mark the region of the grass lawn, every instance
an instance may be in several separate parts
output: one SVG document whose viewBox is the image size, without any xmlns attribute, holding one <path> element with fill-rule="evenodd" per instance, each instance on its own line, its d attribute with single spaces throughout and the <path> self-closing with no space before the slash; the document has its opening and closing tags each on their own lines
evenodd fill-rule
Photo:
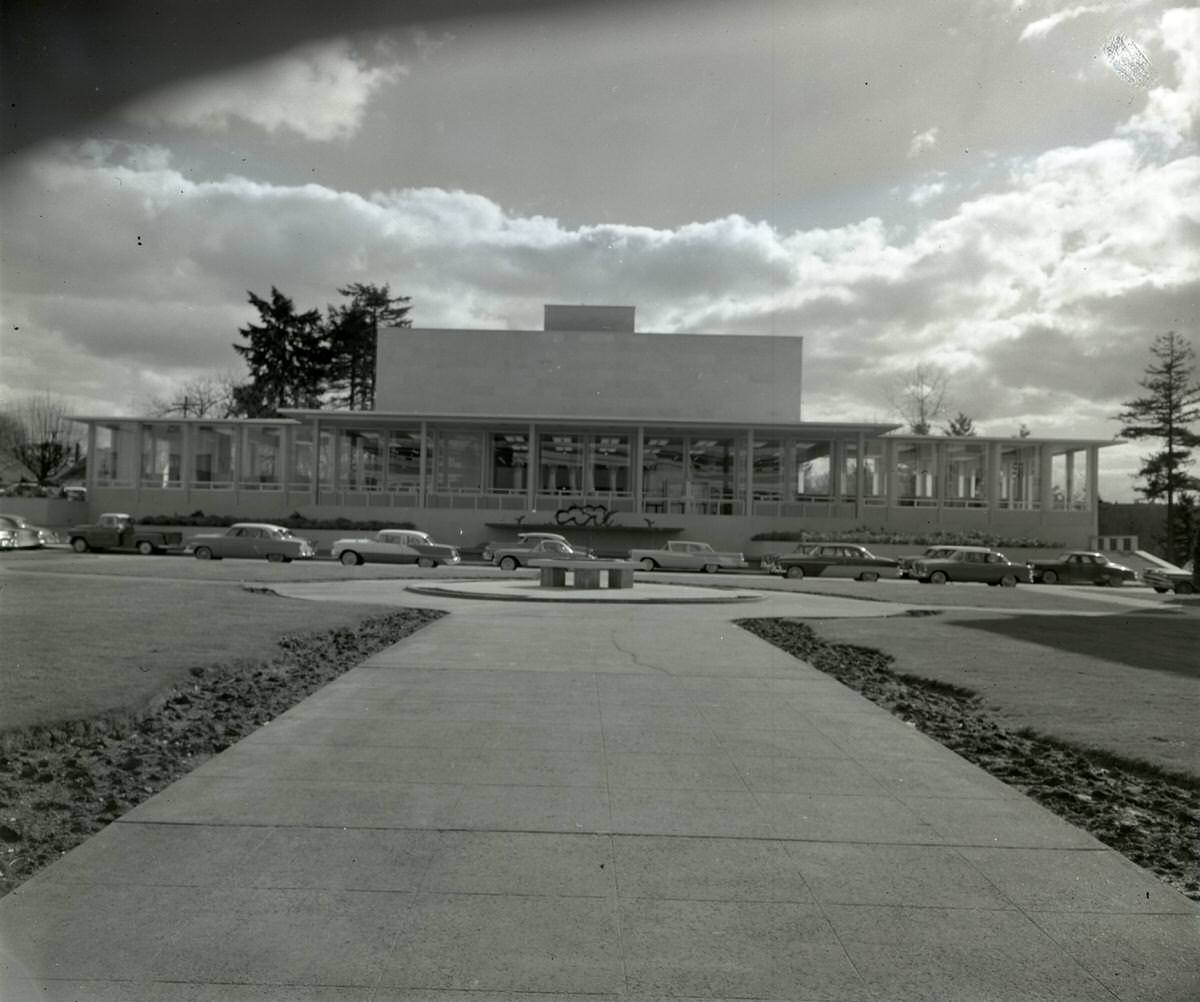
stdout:
<svg viewBox="0 0 1200 1002">
<path fill-rule="evenodd" d="M 308 602 L 244 591 L 239 582 L 159 580 L 128 577 L 11 573 L 0 576 L 0 633 L 4 654 L 4 699 L 0 701 L 0 732 L 143 708 L 159 693 L 187 679 L 191 668 L 242 659 L 260 659 L 276 655 L 281 635 L 344 627 L 389 610 L 379 606 Z"/>
</svg>

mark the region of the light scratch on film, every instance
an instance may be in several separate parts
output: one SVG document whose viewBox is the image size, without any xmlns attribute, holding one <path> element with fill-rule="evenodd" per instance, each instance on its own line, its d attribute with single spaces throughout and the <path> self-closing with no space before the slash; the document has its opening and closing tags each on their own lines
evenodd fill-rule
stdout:
<svg viewBox="0 0 1200 1002">
<path fill-rule="evenodd" d="M 1104 58 L 1108 65 L 1129 84 L 1140 87 L 1148 87 L 1153 79 L 1152 67 L 1149 60 L 1136 44 L 1121 34 L 1116 34 L 1103 47 Z"/>
</svg>

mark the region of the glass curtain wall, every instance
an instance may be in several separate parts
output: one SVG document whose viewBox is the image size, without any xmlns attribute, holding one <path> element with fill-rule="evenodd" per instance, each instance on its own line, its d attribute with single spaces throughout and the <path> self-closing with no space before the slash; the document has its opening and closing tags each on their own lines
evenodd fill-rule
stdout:
<svg viewBox="0 0 1200 1002">
<path fill-rule="evenodd" d="M 141 478 L 143 485 L 148 487 L 175 488 L 182 486 L 182 467 L 183 435 L 181 426 L 175 424 L 167 425 L 144 424 L 142 428 L 142 445 Z"/>
<path fill-rule="evenodd" d="M 832 489 L 832 443 L 828 441 L 795 441 L 792 446 L 793 450 L 795 477 L 792 501 L 825 500 L 830 496 Z"/>
<path fill-rule="evenodd" d="M 683 437 L 647 432 L 643 440 L 642 465 L 642 488 L 644 509 L 648 511 L 667 511 L 669 505 L 675 505 L 676 510 L 681 510 L 686 489 L 685 445 Z"/>
<path fill-rule="evenodd" d="M 520 494 L 528 490 L 529 466 L 529 447 L 528 434 L 523 432 L 492 433 L 492 464 L 491 487 L 496 492 Z"/>
<path fill-rule="evenodd" d="M 588 493 L 626 497 L 631 493 L 630 470 L 630 438 L 625 435 L 597 435 L 589 437 L 588 447 L 590 474 L 590 484 L 586 485 Z"/>
<path fill-rule="evenodd" d="M 383 463 L 382 436 L 378 432 L 349 429 L 338 429 L 338 483 L 341 488 L 354 491 L 375 491 L 383 485 Z"/>
<path fill-rule="evenodd" d="M 539 436 L 539 491 L 544 494 L 565 494 L 578 496 L 584 494 L 583 461 L 583 445 L 582 436 L 568 433 L 544 433 Z"/>
<path fill-rule="evenodd" d="M 278 489 L 281 485 L 281 460 L 283 453 L 283 429 L 279 428 L 247 426 L 241 481 L 242 486 L 255 487 L 262 489 Z"/>
<path fill-rule="evenodd" d="M 733 514 L 741 509 L 741 500 L 744 495 L 745 439 L 728 437 L 697 437 L 689 439 L 688 458 L 688 479 L 692 501 L 699 502 L 699 509 L 709 514 Z"/>
<path fill-rule="evenodd" d="M 96 477 L 98 483 L 115 486 L 133 486 L 140 458 L 136 453 L 136 427 L 131 424 L 116 424 L 97 425 L 96 438 Z"/>
<path fill-rule="evenodd" d="M 198 425 L 195 430 L 195 470 L 193 484 L 199 488 L 233 489 L 237 464 L 238 446 L 241 430 L 240 426 Z"/>
<path fill-rule="evenodd" d="M 953 507 L 981 507 L 986 504 L 985 475 L 987 446 L 982 443 L 946 443 L 946 465 L 944 491 L 944 503 Z"/>
<path fill-rule="evenodd" d="M 483 432 L 446 430 L 435 434 L 433 490 L 456 493 L 479 492 L 482 488 Z"/>
<path fill-rule="evenodd" d="M 313 428 L 309 425 L 300 425 L 293 429 L 292 439 L 289 490 L 312 491 L 315 467 L 315 456 L 313 438 Z"/>
<path fill-rule="evenodd" d="M 1036 446 L 1007 445 L 1001 448 L 999 468 L 998 505 L 1002 508 L 1032 510 L 1040 507 L 1038 464 L 1038 450 Z"/>
<path fill-rule="evenodd" d="M 936 448 L 935 443 L 897 442 L 896 449 L 895 475 L 897 479 L 897 502 L 902 505 L 931 505 L 936 503 Z"/>
<path fill-rule="evenodd" d="M 752 497 L 757 501 L 778 501 L 782 499 L 784 480 L 784 454 L 782 440 L 778 439 L 754 440 Z"/>
<path fill-rule="evenodd" d="M 421 436 L 419 430 L 392 430 L 389 434 L 388 447 L 387 484 L 388 490 L 409 493 L 418 493 L 420 485 L 420 470 Z"/>
</svg>

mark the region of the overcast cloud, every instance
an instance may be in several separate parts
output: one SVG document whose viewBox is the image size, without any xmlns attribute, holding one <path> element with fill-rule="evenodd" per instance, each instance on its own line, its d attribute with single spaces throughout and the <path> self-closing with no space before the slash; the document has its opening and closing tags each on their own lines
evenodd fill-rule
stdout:
<svg viewBox="0 0 1200 1002">
<path fill-rule="evenodd" d="M 113 120 L 13 157 L 2 166 L 0 396 L 46 387 L 71 398 L 81 411 L 119 413 L 191 376 L 241 367 L 231 348 L 238 327 L 254 318 L 245 295 L 277 286 L 304 308 L 326 306 L 345 282 L 384 282 L 411 298 L 417 326 L 537 328 L 546 301 L 635 304 L 641 329 L 804 335 L 806 419 L 887 420 L 885 386 L 900 370 L 933 359 L 952 371 L 951 402 L 990 434 L 1013 434 L 1023 422 L 1037 435 L 1112 438 L 1120 401 L 1133 393 L 1150 341 L 1167 328 L 1182 330 L 1200 347 L 1200 166 L 1195 129 L 1200 87 L 1200 11 L 1097 3 L 1013 12 L 992 7 L 987 39 L 947 33 L 961 49 L 1003 52 L 1005 60 L 1044 59 L 1047 46 L 1083 53 L 1049 69 L 1068 96 L 1025 131 L 994 108 L 993 144 L 968 156 L 961 138 L 977 127 L 934 81 L 923 108 L 910 107 L 909 82 L 873 102 L 842 97 L 834 134 L 850 122 L 908 108 L 907 119 L 873 132 L 845 160 L 797 178 L 783 175 L 780 107 L 755 98 L 744 113 L 777 118 L 760 131 L 774 151 L 744 145 L 745 166 L 733 169 L 728 148 L 692 164 L 682 139 L 668 186 L 699 189 L 666 196 L 656 213 L 616 199 L 621 183 L 600 151 L 594 184 L 612 204 L 600 211 L 571 137 L 557 134 L 570 184 L 518 186 L 525 137 L 547 158 L 554 149 L 529 116 L 564 114 L 559 104 L 514 106 L 506 135 L 446 138 L 444 184 L 421 183 L 434 166 L 409 150 L 388 158 L 371 136 L 381 129 L 437 129 L 461 120 L 473 102 L 429 104 L 426 121 L 393 118 L 393 101 L 407 109 L 438 63 L 520 35 L 510 23 L 481 38 L 456 24 L 364 40 L 334 39 L 143 97 Z M 1116 17 L 1154 62 L 1155 85 L 1140 89 L 1119 78 L 1101 57 Z M 1127 497 L 1138 450 L 1122 447 L 1102 456 L 1104 496 Z M 1099 96 L 1090 121 L 1064 129 L 1069 141 L 1046 143 L 1042 134 L 1089 87 Z M 677 123 L 654 112 L 644 146 L 660 158 Z M 775 17 L 754 23 L 729 45 L 746 53 L 781 26 Z M 640 110 L 627 96 L 609 108 L 624 132 Z M 774 86 L 817 79 L 774 70 Z M 729 171 L 719 192 L 708 175 L 714 164 Z M 847 188 L 831 192 L 835 165 L 847 175 Z M 878 164 L 869 177 L 859 157 L 874 149 Z M 811 30 L 831 31 L 829 11 Z M 842 218 L 814 225 L 835 206 Z M 584 48 L 599 62 L 599 41 Z M 716 44 L 702 33 L 689 44 Z"/>
</svg>

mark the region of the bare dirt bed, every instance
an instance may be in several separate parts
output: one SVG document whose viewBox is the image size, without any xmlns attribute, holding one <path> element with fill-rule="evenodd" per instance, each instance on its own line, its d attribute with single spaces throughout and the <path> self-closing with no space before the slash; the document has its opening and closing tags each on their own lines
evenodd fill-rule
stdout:
<svg viewBox="0 0 1200 1002">
<path fill-rule="evenodd" d="M 102 716 L 71 723 L 9 731 L 0 738 L 0 889 L 4 894 L 109 823 L 345 671 L 443 614 L 438 611 L 407 609 L 335 629 L 276 638 L 273 657 L 192 666 L 184 683 L 157 693 L 150 706 L 138 712 Z M 76 673 L 88 670 L 89 658 L 82 654 L 73 665 Z M 209 633 L 219 632 L 218 625 L 209 621 Z"/>
<path fill-rule="evenodd" d="M 950 683 L 896 672 L 892 656 L 874 648 L 826 641 L 805 622 L 783 619 L 753 619 L 739 621 L 744 628 L 831 675 L 1078 826 L 1196 900 L 1200 900 L 1200 779 L 1183 773 L 1174 774 L 1134 760 L 1093 749 L 1081 748 L 1006 723 L 987 710 L 976 692 Z"/>
</svg>

